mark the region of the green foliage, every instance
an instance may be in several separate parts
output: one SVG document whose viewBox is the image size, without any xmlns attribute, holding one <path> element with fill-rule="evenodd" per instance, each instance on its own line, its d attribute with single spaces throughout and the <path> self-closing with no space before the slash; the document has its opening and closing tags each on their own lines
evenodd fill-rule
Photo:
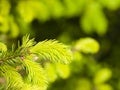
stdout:
<svg viewBox="0 0 120 90">
<path fill-rule="evenodd" d="M 7 47 L 4 43 L 0 42 L 0 51 L 3 51 L 1 52 L 5 51 L 4 52 L 7 51 Z"/>
<path fill-rule="evenodd" d="M 77 41 L 74 47 L 75 50 L 80 51 L 86 53 L 93 53 L 91 54 L 97 53 L 100 47 L 98 42 L 95 40 L 91 38 L 84 38 L 82 39 L 81 37 L 81 39 Z"/>
<path fill-rule="evenodd" d="M 39 63 L 34 60 L 34 57 L 40 57 L 41 58 L 43 56 L 44 58 L 44 54 L 39 56 L 38 53 L 33 52 L 37 50 L 37 52 L 42 53 L 47 53 L 48 50 L 48 54 L 46 54 L 47 59 L 51 58 L 49 59 L 52 61 L 54 61 L 55 60 L 61 63 L 63 63 L 63 60 L 61 59 L 68 59 L 68 61 L 70 61 L 71 57 L 71 53 L 69 53 L 70 51 L 68 48 L 66 49 L 67 46 L 66 46 L 61 43 L 56 42 L 58 41 L 50 42 L 53 40 L 48 41 L 48 43 L 45 42 L 47 41 L 43 41 L 42 44 L 42 46 L 40 42 L 39 43 L 35 45 L 34 39 L 29 39 L 29 38 L 28 34 L 27 36 L 24 36 L 22 40 L 22 45 L 18 45 L 17 49 L 13 48 L 12 49 L 7 51 L 7 48 L 5 44 L 1 43 L 1 51 L 3 52 L 0 52 L 0 78 L 2 78 L 2 80 L 0 83 L 2 90 L 46 90 L 47 88 L 47 82 L 48 80 L 46 76 L 47 76 L 42 64 L 42 62 Z M 56 52 L 59 56 L 60 53 L 60 57 L 56 58 Z M 54 52 L 49 52 L 49 50 L 53 51 Z M 51 46 L 52 44 L 52 47 L 48 47 L 49 45 Z M 57 49 L 60 48 L 61 50 Z M 41 47 L 44 46 L 44 48 Z M 38 49 L 38 50 L 36 49 L 37 47 Z M 55 59 L 53 58 L 54 56 L 55 58 Z M 46 43 L 43 43 L 44 42 Z M 55 45 L 57 46 L 54 46 Z M 40 50 L 42 51 L 39 51 Z M 58 59 L 60 60 L 57 60 Z"/>
<path fill-rule="evenodd" d="M 107 68 L 104 68 L 102 69 L 96 73 L 94 80 L 95 85 L 96 84 L 100 84 L 105 82 L 111 78 L 112 74 L 111 70 Z"/>
<path fill-rule="evenodd" d="M 57 63 L 56 65 L 56 69 L 58 76 L 64 79 L 68 78 L 69 77 L 71 72 L 70 71 L 70 67 L 67 65 L 65 65 Z"/>
<path fill-rule="evenodd" d="M 53 62 L 61 62 L 66 64 L 70 62 L 71 61 L 71 57 L 72 55 L 68 47 L 62 44 L 63 43 L 58 43 L 58 41 L 54 40 L 46 40 L 41 42 L 40 42 L 34 46 L 34 47 L 30 49 L 30 52 L 37 54 L 42 58 L 45 59 L 49 60 Z"/>
<path fill-rule="evenodd" d="M 113 89 L 110 85 L 106 84 L 102 84 L 104 85 L 99 85 L 97 88 L 97 90 L 113 90 Z"/>
<path fill-rule="evenodd" d="M 115 10 L 119 8 L 120 0 L 113 0 L 115 1 L 107 0 L 99 0 L 101 4 L 103 4 L 104 7 L 106 7 L 111 10 Z"/>
<path fill-rule="evenodd" d="M 57 63 L 55 64 L 51 63 L 47 63 L 47 65 L 45 65 L 45 69 L 47 73 L 47 75 L 49 82 L 52 82 L 50 83 L 54 82 L 59 78 L 66 79 L 70 76 L 71 72 L 70 67 L 69 65 Z"/>
<path fill-rule="evenodd" d="M 108 19 L 107 21 L 105 14 L 104 16 L 103 8 L 107 8 L 109 10 L 116 10 L 119 8 L 120 0 L 113 0 L 115 1 L 107 0 L 95 0 L 90 1 L 84 0 L 50 0 L 52 1 L 46 0 L 17 0 L 19 1 L 13 0 L 1 0 L 0 3 L 0 24 L 1 22 L 0 28 L 0 32 L 1 32 L 6 35 L 8 35 L 13 38 L 17 37 L 20 34 L 24 34 L 31 30 L 31 23 L 35 20 L 37 20 L 41 22 L 45 22 L 53 18 L 56 19 L 65 18 L 78 17 L 82 15 L 82 16 L 80 19 L 80 27 L 82 26 L 84 32 L 87 33 L 95 32 L 99 35 L 103 35 L 106 33 L 108 25 Z M 9 32 L 10 34 L 7 33 Z"/>
<path fill-rule="evenodd" d="M 51 63 L 46 63 L 45 68 L 45 70 L 47 74 L 46 73 L 48 81 L 51 82 L 55 82 L 58 77 L 57 74 L 58 73 L 54 70 L 56 70 L 55 65 Z"/>
<path fill-rule="evenodd" d="M 24 84 L 24 86 L 19 90 L 45 90 L 40 88 L 36 85 L 32 85 Z"/>
<path fill-rule="evenodd" d="M 107 21 L 102 11 L 102 8 L 99 3 L 95 2 L 89 2 L 91 3 L 87 5 L 87 10 L 86 8 L 85 14 L 82 18 L 81 24 L 83 28 L 86 33 L 96 32 L 100 35 L 102 35 L 106 33 L 107 27 L 108 22 Z"/>
<path fill-rule="evenodd" d="M 24 83 L 21 76 L 16 70 L 16 69 L 8 65 L 1 65 L 0 68 L 0 75 L 5 78 L 5 83 L 1 83 L 5 86 L 3 86 L 3 90 L 17 90 L 15 89 L 19 90 L 20 90 L 20 89 L 23 85 Z"/>
<path fill-rule="evenodd" d="M 72 47 L 73 55 L 73 60 L 70 64 L 65 66 L 63 70 L 62 67 L 60 67 L 59 72 L 61 72 L 60 74 L 62 75 L 62 71 L 64 76 L 61 76 L 60 76 L 57 70 L 56 72 L 56 67 L 55 70 L 54 70 L 57 75 L 57 72 L 59 77 L 65 80 L 58 81 L 57 82 L 56 77 L 52 79 L 55 81 L 50 88 L 47 89 L 50 90 L 67 90 L 65 89 L 72 90 L 91 90 L 95 89 L 100 90 L 113 90 L 113 89 L 110 84 L 107 83 L 107 81 L 109 81 L 112 76 L 112 70 L 107 67 L 103 68 L 103 66 L 102 66 L 98 63 L 96 61 L 91 55 L 92 54 L 94 54 L 98 52 L 100 48 L 98 42 L 92 38 L 80 38 L 82 39 L 78 39 Z M 52 68 L 55 65 L 51 65 Z M 65 74 L 67 77 L 64 78 Z M 64 83 L 65 83 L 65 85 L 61 84 Z M 58 68 L 59 68 L 58 64 L 57 67 Z M 67 73 L 68 71 L 69 73 L 69 74 Z M 50 68 L 50 65 L 49 66 Z M 68 68 L 65 68 L 66 67 Z"/>
<path fill-rule="evenodd" d="M 46 80 L 47 80 L 45 76 L 45 74 L 42 67 L 40 66 L 41 65 L 36 62 L 29 60 L 25 60 L 27 59 L 23 60 L 23 68 L 24 68 L 26 73 L 24 77 L 24 81 L 29 84 L 34 85 L 38 85 L 41 89 L 42 90 L 46 90 L 47 84 Z"/>
<path fill-rule="evenodd" d="M 0 90 L 41 90 L 46 89 L 48 82 L 49 90 L 109 90 L 120 90 L 120 80 L 119 75 L 120 77 L 119 67 L 120 69 L 119 60 L 120 52 L 119 45 L 120 47 L 119 32 L 119 22 L 119 18 L 120 0 L 0 0 Z M 36 41 L 38 41 L 51 38 L 50 39 L 36 43 L 33 39 L 29 39 L 29 35 L 23 38 L 22 42 L 18 42 L 18 47 L 16 44 L 10 47 L 13 42 L 16 42 L 22 35 L 27 33 L 31 33 L 30 34 L 35 36 Z M 62 42 L 69 44 L 70 48 L 71 48 L 72 52 L 70 51 L 68 47 L 60 43 L 56 40 L 51 40 L 52 38 L 56 38 Z M 71 62 L 68 66 L 65 64 Z M 71 54 L 73 55 L 72 60 L 71 59 Z M 11 77 L 16 75 L 16 78 Z M 61 63 L 55 63 L 59 61 Z"/>
<path fill-rule="evenodd" d="M 84 78 L 82 78 L 78 81 L 76 90 L 91 90 L 92 89 L 91 84 L 89 80 Z"/>
</svg>

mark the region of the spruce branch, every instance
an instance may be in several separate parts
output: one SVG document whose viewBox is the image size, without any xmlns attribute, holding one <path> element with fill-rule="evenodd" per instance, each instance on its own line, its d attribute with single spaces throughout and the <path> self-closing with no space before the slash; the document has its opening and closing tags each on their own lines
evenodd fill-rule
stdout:
<svg viewBox="0 0 120 90">
<path fill-rule="evenodd" d="M 29 38 L 29 35 L 27 35 L 22 38 L 22 43 L 21 47 L 23 48 L 27 48 L 33 46 L 36 42 L 35 43 L 34 38 L 32 39 Z"/>
<path fill-rule="evenodd" d="M 44 68 L 42 67 L 40 63 L 43 63 L 41 62 L 39 63 L 34 60 L 33 61 L 34 57 L 38 57 L 41 59 L 50 60 L 51 62 L 68 63 L 71 61 L 71 52 L 69 48 L 65 45 L 55 40 L 47 40 L 40 42 L 36 44 L 35 43 L 34 39 L 29 39 L 29 35 L 27 35 L 23 37 L 21 45 L 18 41 L 18 47 L 15 47 L 15 45 L 12 46 L 12 50 L 8 50 L 6 45 L 2 43 L 0 43 L 0 46 L 4 46 L 2 47 L 4 48 L 0 47 L 0 78 L 5 79 L 5 82 L 1 82 L 4 83 L 3 86 L 2 90 L 46 90 L 47 85 L 47 81 Z M 26 84 L 26 88 L 25 86 Z M 24 72 L 21 72 L 22 71 Z"/>
<path fill-rule="evenodd" d="M 29 48 L 30 47 L 34 45 L 35 44 L 34 39 L 29 39 L 29 35 L 27 35 L 23 37 L 22 40 L 22 44 L 20 45 L 18 41 L 18 46 L 16 50 L 14 44 L 13 44 L 11 52 L 10 50 L 5 52 L 0 53 L 0 63 L 4 63 L 8 62 L 10 64 L 11 63 L 12 65 L 13 61 L 15 65 L 17 62 L 20 62 L 20 60 L 22 57 L 26 57 L 26 56 L 30 55 Z M 3 47 L 3 44 L 2 45 Z M 5 48 L 5 45 L 4 46 Z"/>
<path fill-rule="evenodd" d="M 53 40 L 46 40 L 41 42 L 40 42 L 35 45 L 35 46 L 30 49 L 30 53 L 31 52 L 38 55 L 40 58 L 46 59 L 52 61 L 50 62 L 54 62 L 65 63 L 66 64 L 70 62 L 71 61 L 71 57 L 72 57 L 70 49 L 65 45 L 61 43 L 57 42 L 59 41 Z"/>
<path fill-rule="evenodd" d="M 29 84 L 36 85 L 37 85 L 41 88 L 43 88 L 40 90 L 45 90 L 47 86 L 47 84 L 45 74 L 43 68 L 40 66 L 41 65 L 36 62 L 29 60 L 25 59 L 24 61 L 23 59 L 23 67 L 26 72 L 26 76 L 24 78 L 25 82 Z"/>
<path fill-rule="evenodd" d="M 50 62 L 54 62 L 65 63 L 66 64 L 70 62 L 71 60 L 72 55 L 70 50 L 67 46 L 63 44 L 58 42 L 59 41 L 53 40 L 45 40 L 41 42 L 40 42 L 35 45 L 35 43 L 34 39 L 29 39 L 29 36 L 27 35 L 23 37 L 22 41 L 22 45 L 18 45 L 18 49 L 14 51 L 14 50 L 13 48 L 11 52 L 9 52 L 1 53 L 0 58 L 0 62 L 4 62 L 8 60 L 15 60 L 16 58 L 20 58 L 19 59 L 23 57 L 25 58 L 26 56 L 34 54 L 41 58 L 42 59 L 46 59 L 52 61 Z"/>
<path fill-rule="evenodd" d="M 1 65 L 0 68 L 0 75 L 4 77 L 5 78 L 5 82 L 6 82 L 4 85 L 4 90 L 20 90 L 20 89 L 23 85 L 24 83 L 20 74 L 12 67 L 8 65 Z"/>
</svg>

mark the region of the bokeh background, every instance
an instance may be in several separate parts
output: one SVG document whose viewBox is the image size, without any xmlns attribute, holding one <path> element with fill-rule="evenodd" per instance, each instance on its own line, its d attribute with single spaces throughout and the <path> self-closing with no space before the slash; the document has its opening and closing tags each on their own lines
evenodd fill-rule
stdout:
<svg viewBox="0 0 120 90">
<path fill-rule="evenodd" d="M 49 84 L 48 86 L 48 90 L 120 90 L 120 29 L 120 0 L 0 0 L 0 41 L 6 43 L 8 47 L 15 43 L 25 35 L 28 34 L 36 39 L 36 41 L 41 41 L 47 39 L 56 39 L 63 43 L 67 45 L 71 48 L 73 54 L 73 58 L 72 62 L 68 65 L 54 64 L 46 64 L 44 68 L 47 72 Z"/>
</svg>

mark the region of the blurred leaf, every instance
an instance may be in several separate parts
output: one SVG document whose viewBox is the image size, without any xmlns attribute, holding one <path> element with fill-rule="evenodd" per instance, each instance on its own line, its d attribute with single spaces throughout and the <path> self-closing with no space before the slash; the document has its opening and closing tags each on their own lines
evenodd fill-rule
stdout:
<svg viewBox="0 0 120 90">
<path fill-rule="evenodd" d="M 9 0 L 0 0 L 0 15 L 5 16 L 7 16 L 9 14 L 11 6 L 9 2 Z"/>
<path fill-rule="evenodd" d="M 53 18 L 58 18 L 64 15 L 63 11 L 64 13 L 64 8 L 60 0 L 45 0 L 46 4 L 47 8 L 48 6 L 49 11 L 51 14 Z"/>
<path fill-rule="evenodd" d="M 45 21 L 49 19 L 49 13 L 48 8 L 42 1 L 36 0 L 30 0 L 28 4 L 31 5 L 28 7 L 33 7 L 31 9 L 34 14 L 35 18 L 36 18 L 41 21 Z"/>
<path fill-rule="evenodd" d="M 56 70 L 59 76 L 64 79 L 68 78 L 70 75 L 70 69 L 69 65 L 65 65 L 58 63 L 56 65 Z"/>
<path fill-rule="evenodd" d="M 7 33 L 9 30 L 9 22 L 8 19 L 9 21 L 8 17 L 5 17 L 0 15 L 0 31 L 3 33 Z"/>
<path fill-rule="evenodd" d="M 80 24 L 82 27 L 85 33 L 89 33 L 89 34 L 93 32 L 93 31 L 92 27 L 93 29 L 92 24 L 90 18 L 90 16 L 89 16 L 86 14 L 82 16 L 82 19 L 80 19 Z"/>
<path fill-rule="evenodd" d="M 89 38 L 83 38 L 78 40 L 75 45 L 74 48 L 76 50 L 86 53 L 93 53 L 93 54 L 98 52 L 99 48 L 100 48 L 99 43 L 95 40 L 91 38 L 87 37 Z"/>
<path fill-rule="evenodd" d="M 22 0 L 20 0 L 16 8 L 16 12 L 17 10 L 18 14 L 20 14 L 20 15 L 23 20 L 24 21 L 28 23 L 30 23 L 35 17 L 35 12 L 34 14 L 33 9 L 34 8 L 30 7 L 29 1 L 24 0 L 26 1 Z"/>
<path fill-rule="evenodd" d="M 74 90 L 91 90 L 92 88 L 91 82 L 86 78 L 82 78 L 78 80 L 76 89 Z"/>
<path fill-rule="evenodd" d="M 109 80 L 112 76 L 112 71 L 108 68 L 103 68 L 99 70 L 96 74 L 94 78 L 94 83 L 96 84 L 100 84 L 105 82 Z"/>
<path fill-rule="evenodd" d="M 74 60 L 77 61 L 81 61 L 82 57 L 82 55 L 78 52 L 74 52 L 73 55 Z"/>
<path fill-rule="evenodd" d="M 10 20 L 10 31 L 11 37 L 16 38 L 19 34 L 19 28 L 13 17 L 11 15 Z"/>
<path fill-rule="evenodd" d="M 48 81 L 50 82 L 54 82 L 57 78 L 58 77 L 55 69 L 55 65 L 51 63 L 46 63 L 45 67 L 45 71 L 47 74 L 46 73 Z"/>
<path fill-rule="evenodd" d="M 71 38 L 70 34 L 67 32 L 63 32 L 58 38 L 58 40 L 64 43 L 68 43 L 67 44 L 71 42 L 72 39 Z"/>
<path fill-rule="evenodd" d="M 106 7 L 111 10 L 115 10 L 119 8 L 120 6 L 120 0 L 99 0 L 99 2 L 103 4 L 104 7 Z"/>
<path fill-rule="evenodd" d="M 113 90 L 113 89 L 110 85 L 106 84 L 102 84 L 97 86 L 97 90 Z"/>
<path fill-rule="evenodd" d="M 83 28 L 86 33 L 90 33 L 94 31 L 100 35 L 104 35 L 106 33 L 107 29 L 108 22 L 107 21 L 102 11 L 102 7 L 98 4 L 100 3 L 94 2 L 90 2 L 92 3 L 88 4 L 88 6 L 87 6 L 85 14 L 82 18 L 81 24 Z"/>
<path fill-rule="evenodd" d="M 77 10 L 78 12 L 78 8 L 76 3 L 72 0 L 64 0 L 64 3 L 66 7 L 65 8 L 65 12 L 67 17 L 70 17 L 76 14 L 77 12 L 78 14 Z"/>
<path fill-rule="evenodd" d="M 7 51 L 7 47 L 4 43 L 0 42 L 0 51 Z"/>
</svg>

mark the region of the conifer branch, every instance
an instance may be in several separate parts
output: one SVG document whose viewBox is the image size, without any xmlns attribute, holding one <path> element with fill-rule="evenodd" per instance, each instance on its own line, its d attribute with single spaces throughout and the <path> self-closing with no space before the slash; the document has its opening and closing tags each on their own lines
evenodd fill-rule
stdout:
<svg viewBox="0 0 120 90">
<path fill-rule="evenodd" d="M 58 42 L 59 41 L 53 40 L 47 40 L 40 42 L 35 45 L 35 46 L 30 49 L 31 52 L 38 55 L 40 58 L 46 59 L 52 61 L 50 62 L 54 62 L 65 63 L 66 64 L 70 62 L 72 58 L 71 59 L 72 55 L 70 54 L 72 54 L 70 50 L 67 46 L 63 44 Z"/>
<path fill-rule="evenodd" d="M 0 68 L 0 75 L 4 77 L 5 78 L 5 82 L 6 82 L 4 85 L 4 90 L 18 90 L 22 87 L 24 83 L 20 74 L 12 67 L 8 65 L 1 65 Z"/>
<path fill-rule="evenodd" d="M 7 46 L 1 42 L 0 45 L 4 46 L 4 48 L 0 48 L 0 77 L 4 77 L 5 81 L 5 84 L 3 84 L 3 89 L 1 90 L 46 90 L 47 85 L 47 81 L 44 68 L 37 62 L 34 61 L 33 58 L 35 56 L 39 57 L 41 59 L 46 59 L 51 61 L 51 62 L 68 63 L 71 61 L 71 52 L 69 48 L 65 45 L 55 40 L 47 40 L 40 42 L 36 44 L 35 43 L 34 39 L 29 39 L 29 35 L 25 35 L 22 40 L 22 44 L 18 43 L 18 45 L 17 50 L 13 45 L 12 50 L 7 50 Z M 19 71 L 21 71 L 25 72 L 23 76 L 22 73 Z M 21 68 L 16 68 L 19 66 Z M 40 63 L 42 63 L 41 61 Z M 25 86 L 26 84 L 26 88 Z"/>
<path fill-rule="evenodd" d="M 25 82 L 29 83 L 27 84 L 37 85 L 41 88 L 43 89 L 41 90 L 45 90 L 47 86 L 47 81 L 46 83 L 47 80 L 45 76 L 44 70 L 43 69 L 40 64 L 39 64 L 36 62 L 29 60 L 25 59 L 24 61 L 23 59 L 23 64 L 22 64 L 24 69 L 26 72 L 26 76 L 24 78 Z"/>
</svg>

